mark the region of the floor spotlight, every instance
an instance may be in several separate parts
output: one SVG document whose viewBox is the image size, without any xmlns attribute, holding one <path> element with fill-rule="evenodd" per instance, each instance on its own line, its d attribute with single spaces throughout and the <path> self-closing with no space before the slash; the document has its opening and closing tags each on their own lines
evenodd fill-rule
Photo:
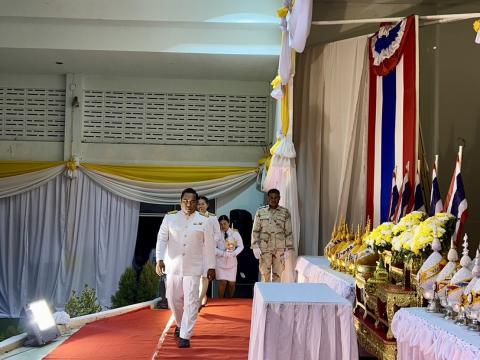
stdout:
<svg viewBox="0 0 480 360">
<path fill-rule="evenodd" d="M 53 340 L 59 336 L 59 332 L 52 314 L 46 301 L 44 299 L 27 304 L 25 309 L 26 317 L 26 330 L 29 337 L 27 340 L 26 345 L 41 346 Z"/>
</svg>

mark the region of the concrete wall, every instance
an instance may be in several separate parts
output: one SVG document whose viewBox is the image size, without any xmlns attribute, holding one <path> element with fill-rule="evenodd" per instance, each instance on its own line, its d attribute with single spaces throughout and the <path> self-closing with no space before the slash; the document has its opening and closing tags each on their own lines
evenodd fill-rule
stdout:
<svg viewBox="0 0 480 360">
<path fill-rule="evenodd" d="M 59 89 L 66 89 L 66 109 L 65 142 L 27 141 L 0 141 L 0 160 L 44 160 L 48 161 L 69 159 L 72 154 L 79 156 L 82 162 L 129 164 L 212 165 L 229 166 L 255 166 L 264 153 L 266 148 L 259 146 L 195 146 L 173 145 L 117 144 L 81 143 L 82 114 L 81 107 L 72 109 L 71 100 L 73 96 L 81 96 L 83 89 L 107 89 L 141 91 L 167 91 L 190 92 L 198 90 L 206 93 L 264 95 L 269 93 L 269 84 L 264 82 L 204 80 L 134 78 L 95 76 L 85 76 L 80 74 L 56 75 L 44 75 L 0 74 L 0 87 L 41 87 Z M 239 190 L 225 198 L 217 199 L 222 213 L 228 213 L 232 209 L 246 209 L 254 213 L 256 209 L 263 201 L 263 193 L 257 191 L 254 184 L 249 187 Z M 271 133 L 275 121 L 271 120 Z M 71 84 L 76 84 L 73 90 Z M 272 103 L 272 115 L 274 111 Z"/>
</svg>

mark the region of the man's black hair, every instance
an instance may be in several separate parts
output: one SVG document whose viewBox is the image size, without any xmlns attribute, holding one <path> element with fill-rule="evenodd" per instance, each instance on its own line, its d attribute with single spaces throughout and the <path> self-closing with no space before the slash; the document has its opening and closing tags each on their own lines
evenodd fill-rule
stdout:
<svg viewBox="0 0 480 360">
<path fill-rule="evenodd" d="M 226 222 L 230 223 L 230 221 L 227 215 L 221 215 L 218 219 L 219 222 L 223 220 L 228 221 Z"/>
<path fill-rule="evenodd" d="M 199 198 L 197 193 L 194 189 L 190 188 L 187 188 L 183 190 L 181 194 L 181 199 L 183 199 L 184 195 L 188 193 L 190 194 L 194 194 L 197 201 L 198 199 Z"/>
<path fill-rule="evenodd" d="M 267 193 L 267 195 L 274 194 L 278 194 L 280 197 L 280 193 L 278 189 L 272 188 L 274 189 L 270 189 Z"/>
</svg>

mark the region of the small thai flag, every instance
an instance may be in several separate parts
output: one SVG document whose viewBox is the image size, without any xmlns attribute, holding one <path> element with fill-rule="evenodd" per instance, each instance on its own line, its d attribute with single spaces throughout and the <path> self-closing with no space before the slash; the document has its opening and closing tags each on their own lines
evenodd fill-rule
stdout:
<svg viewBox="0 0 480 360">
<path fill-rule="evenodd" d="M 411 186 L 409 180 L 409 162 L 407 162 L 405 170 L 403 182 L 401 187 L 400 196 L 401 201 L 399 203 L 395 212 L 394 221 L 397 222 L 407 213 L 407 208 L 410 201 L 411 193 Z"/>
<path fill-rule="evenodd" d="M 432 171 L 432 185 L 430 201 L 430 209 L 429 216 L 432 216 L 438 213 L 443 211 L 443 205 L 440 192 L 438 178 L 437 179 L 438 171 L 438 155 L 436 155 L 435 160 Z"/>
<path fill-rule="evenodd" d="M 421 211 L 425 212 L 426 211 L 425 206 L 423 192 L 420 179 L 420 159 L 419 161 L 418 159 L 417 164 L 415 179 L 414 205 L 413 210 L 416 211 Z"/>
<path fill-rule="evenodd" d="M 393 221 L 395 213 L 396 208 L 397 208 L 399 197 L 399 193 L 396 181 L 396 166 L 395 168 L 392 177 L 392 183 L 391 194 L 389 212 L 389 221 Z"/>
<path fill-rule="evenodd" d="M 459 243 L 462 237 L 465 222 L 468 217 L 468 205 L 463 184 L 461 173 L 462 147 L 460 145 L 454 172 L 445 203 L 444 211 L 449 213 L 457 217 L 457 222 L 454 237 L 456 243 Z"/>
</svg>

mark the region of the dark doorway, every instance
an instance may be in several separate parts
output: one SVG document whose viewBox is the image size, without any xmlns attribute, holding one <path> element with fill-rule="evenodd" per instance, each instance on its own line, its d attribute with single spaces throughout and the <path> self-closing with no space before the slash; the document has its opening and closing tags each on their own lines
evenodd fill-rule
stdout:
<svg viewBox="0 0 480 360">
<path fill-rule="evenodd" d="M 134 257 L 132 265 L 138 272 L 148 260 L 152 250 L 156 247 L 157 235 L 161 224 L 165 215 L 169 212 L 175 210 L 179 210 L 179 205 L 167 205 L 140 203 L 140 210 L 139 219 Z"/>
<path fill-rule="evenodd" d="M 246 210 L 240 209 L 230 210 L 230 218 L 232 226 L 239 231 L 241 237 L 244 245 L 244 249 L 237 257 L 238 262 L 235 297 L 246 298 L 253 298 L 253 291 L 254 285 L 258 280 L 259 265 L 258 260 L 254 257 L 253 252 L 250 248 L 251 244 L 251 236 L 253 224 L 252 214 Z"/>
</svg>

